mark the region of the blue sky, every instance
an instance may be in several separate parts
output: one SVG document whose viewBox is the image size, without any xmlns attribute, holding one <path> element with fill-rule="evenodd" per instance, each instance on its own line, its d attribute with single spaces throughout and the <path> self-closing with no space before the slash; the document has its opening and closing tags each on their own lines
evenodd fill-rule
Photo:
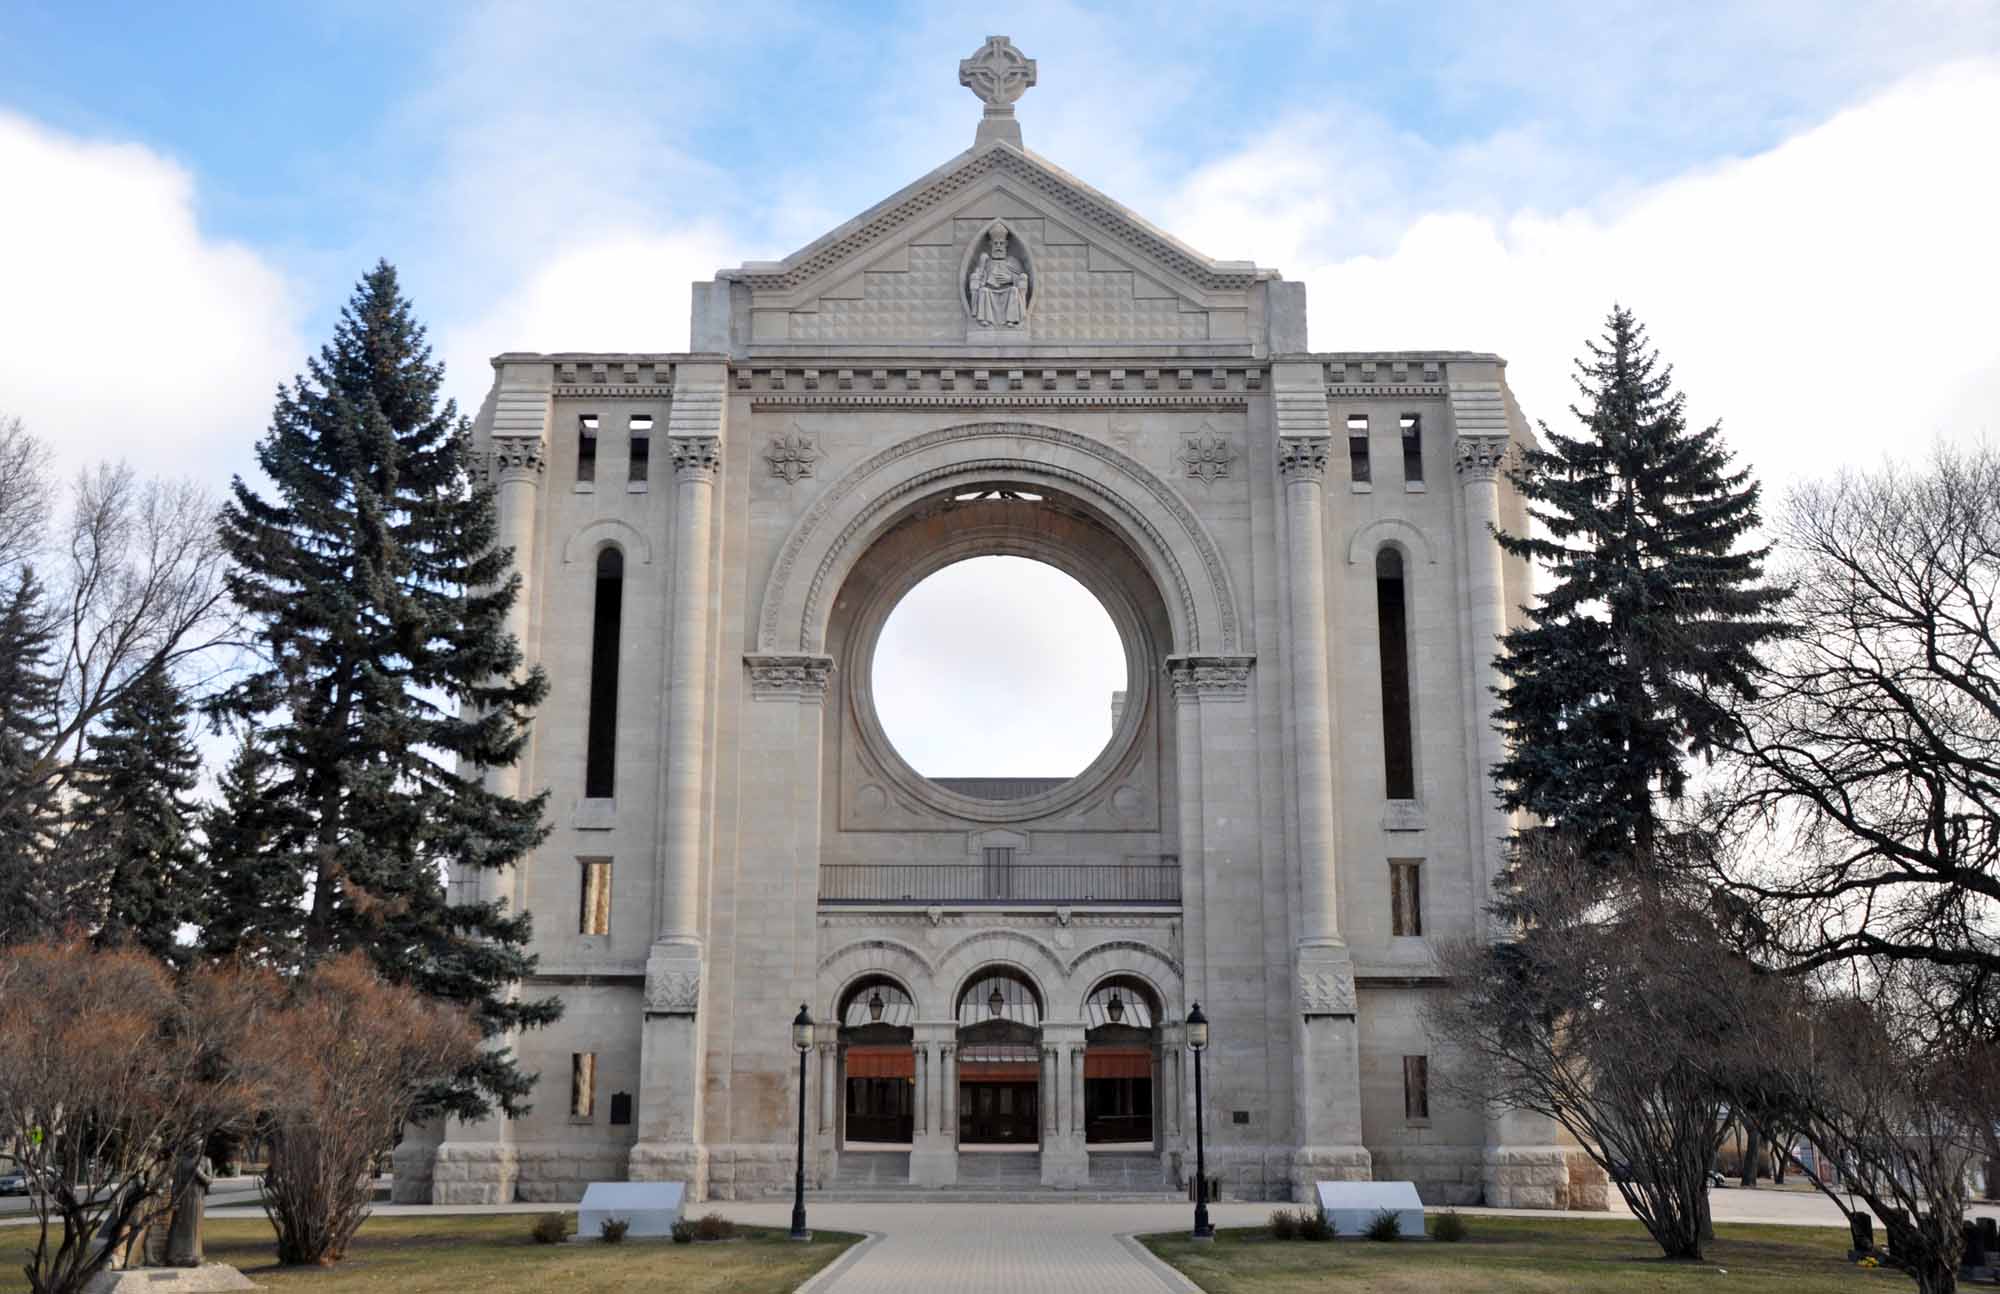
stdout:
<svg viewBox="0 0 2000 1294">
<path fill-rule="evenodd" d="M 1039 62 L 1039 83 L 1018 106 L 1027 145 L 1213 257 L 1254 260 L 1307 283 L 1315 348 L 1461 347 L 1500 351 L 1529 416 L 1561 422 L 1571 358 L 1615 298 L 1636 308 L 1678 373 L 1696 419 L 1723 418 L 1733 443 L 1777 492 L 1797 477 L 1994 430 L 2000 400 L 1999 243 L 2000 5 L 1984 0 L 1572 4 L 737 4 L 13 3 L 0 27 L 0 246 L 0 414 L 19 414 L 73 465 L 106 455 L 222 485 L 263 430 L 273 387 L 322 342 L 353 281 L 380 255 L 395 261 L 450 370 L 451 393 L 475 407 L 500 349 L 673 349 L 686 345 L 688 283 L 730 263 L 783 256 L 969 145 L 979 106 L 956 82 L 956 62 L 998 31 Z"/>
</svg>

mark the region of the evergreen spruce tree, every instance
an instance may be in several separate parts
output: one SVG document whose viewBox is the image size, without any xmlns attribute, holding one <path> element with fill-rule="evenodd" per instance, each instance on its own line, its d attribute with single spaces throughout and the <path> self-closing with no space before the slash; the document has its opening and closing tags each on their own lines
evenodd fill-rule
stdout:
<svg viewBox="0 0 2000 1294">
<path fill-rule="evenodd" d="M 199 782 L 201 759 L 187 729 L 191 706 L 167 670 L 157 664 L 136 678 L 117 700 L 74 771 L 68 827 L 61 850 L 63 871 L 77 880 L 78 917 L 90 926 L 100 947 L 131 943 L 169 962 L 183 962 L 191 950 L 175 940 L 180 928 L 202 921 L 208 884 L 193 828 L 196 809 L 192 794 Z"/>
<path fill-rule="evenodd" d="M 524 801 L 489 792 L 481 770 L 513 764 L 525 745 L 528 714 L 547 692 L 543 673 L 529 669 L 503 621 L 519 590 L 510 550 L 497 550 L 494 491 L 471 483 L 467 425 L 451 403 L 437 404 L 443 374 L 386 261 L 364 276 L 308 374 L 280 392 L 258 459 L 277 489 L 269 500 L 238 478 L 220 530 L 232 564 L 230 591 L 251 618 L 265 662 L 222 697 L 217 710 L 261 730 L 276 765 L 266 796 L 279 823 L 273 854 L 282 873 L 311 877 L 301 936 L 306 959 L 362 948 L 389 979 L 473 1008 L 488 1037 L 555 1019 L 556 1000 L 518 1000 L 509 987 L 532 971 L 528 916 L 447 892 L 447 868 L 469 876 L 517 863 L 543 838 L 546 793 Z M 491 1049 L 441 1103 L 449 1113 L 472 1118 L 497 1105 L 513 1114 L 532 1084 L 505 1049 Z"/>
<path fill-rule="evenodd" d="M 57 816 L 52 784 L 37 771 L 53 727 L 57 683 L 50 667 L 51 633 L 45 615 L 40 586 L 30 570 L 22 569 L 0 603 L 0 946 L 45 934 L 49 915 L 41 884 Z"/>
<path fill-rule="evenodd" d="M 1733 470 L 1718 424 L 1690 432 L 1683 401 L 1631 311 L 1614 307 L 1602 338 L 1577 365 L 1582 404 L 1570 407 L 1585 432 L 1572 438 L 1541 428 L 1545 448 L 1529 451 L 1509 473 L 1542 533 L 1498 536 L 1506 552 L 1538 562 L 1553 579 L 1539 592 L 1524 624 L 1505 635 L 1499 666 L 1508 681 L 1495 716 L 1511 747 L 1494 774 L 1505 806 L 1534 814 L 1603 866 L 1655 853 L 1661 802 L 1683 796 L 1687 757 L 1707 755 L 1731 723 L 1732 703 L 1753 694 L 1754 649 L 1786 628 L 1774 615 L 1786 592 L 1762 582 L 1766 547 L 1748 545 L 1758 521 L 1759 487 L 1747 470 Z"/>
<path fill-rule="evenodd" d="M 299 854 L 282 854 L 279 845 L 286 808 L 268 795 L 277 761 L 255 732 L 246 731 L 219 780 L 220 801 L 210 806 L 201 819 L 212 890 L 199 944 L 203 955 L 219 959 L 240 958 L 283 965 L 295 964 L 299 950 L 306 877 L 298 865 Z"/>
</svg>

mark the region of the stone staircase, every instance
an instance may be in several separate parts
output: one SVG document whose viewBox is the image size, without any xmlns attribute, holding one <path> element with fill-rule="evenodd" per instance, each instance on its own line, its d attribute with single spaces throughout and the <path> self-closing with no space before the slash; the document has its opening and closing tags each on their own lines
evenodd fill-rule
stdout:
<svg viewBox="0 0 2000 1294">
<path fill-rule="evenodd" d="M 838 1190 L 907 1187 L 910 1181 L 910 1151 L 857 1152 L 844 1150 L 839 1157 L 833 1189 Z"/>
<path fill-rule="evenodd" d="M 962 1153 L 958 1157 L 958 1188 L 975 1190 L 1041 1190 L 1040 1153 Z"/>
<path fill-rule="evenodd" d="M 1150 1151 L 1132 1152 L 1094 1152 L 1090 1154 L 1090 1186 L 1092 1190 L 1113 1190 L 1122 1192 L 1167 1193 L 1173 1191 L 1159 1153 Z"/>
<path fill-rule="evenodd" d="M 907 1202 L 918 1199 L 931 1203 L 1045 1203 L 1059 1201 L 1156 1202 L 1183 1198 L 1168 1184 L 1157 1153 L 1092 1155 L 1091 1181 L 1076 1187 L 1043 1186 L 1039 1153 L 960 1153 L 956 1184 L 942 1187 L 913 1186 L 909 1183 L 910 1152 L 842 1152 L 835 1181 L 812 1193 L 815 1198 L 853 1202 Z"/>
</svg>

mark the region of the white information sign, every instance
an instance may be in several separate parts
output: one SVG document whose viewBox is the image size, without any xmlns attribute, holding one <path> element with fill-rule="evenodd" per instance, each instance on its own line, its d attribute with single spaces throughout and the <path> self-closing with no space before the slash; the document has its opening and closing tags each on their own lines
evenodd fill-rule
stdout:
<svg viewBox="0 0 2000 1294">
<path fill-rule="evenodd" d="M 1403 1238 L 1419 1238 L 1425 1234 L 1423 1205 L 1413 1183 L 1408 1181 L 1321 1181 L 1316 1183 L 1318 1201 L 1335 1233 L 1340 1236 L 1356 1236 L 1364 1234 L 1377 1215 L 1386 1209 L 1398 1217 Z"/>
<path fill-rule="evenodd" d="M 585 1240 L 598 1240 L 600 1224 L 607 1218 L 625 1219 L 629 1224 L 628 1237 L 670 1236 L 672 1225 L 682 1217 L 686 1184 L 678 1182 L 596 1182 L 587 1186 L 579 1207 L 578 1238 Z"/>
</svg>

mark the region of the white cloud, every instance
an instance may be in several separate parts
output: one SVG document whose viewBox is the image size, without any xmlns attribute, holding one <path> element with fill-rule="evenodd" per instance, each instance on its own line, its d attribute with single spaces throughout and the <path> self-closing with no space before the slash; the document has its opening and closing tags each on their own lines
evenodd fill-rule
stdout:
<svg viewBox="0 0 2000 1294">
<path fill-rule="evenodd" d="M 1272 161 L 1283 182 L 1243 192 L 1244 158 L 1196 174 L 1183 195 L 1193 242 L 1227 232 L 1229 255 L 1244 246 L 1308 285 L 1315 349 L 1442 347 L 1498 351 L 1510 360 L 1509 378 L 1530 416 L 1567 426 L 1571 362 L 1614 300 L 1636 310 L 1688 394 L 1692 421 L 1723 419 L 1730 443 L 1774 486 L 1844 463 L 1868 464 L 1932 440 L 2000 430 L 2000 334 L 1991 321 L 2000 290 L 2000 243 L 1990 232 L 2000 204 L 2000 172 L 1982 163 L 1984 123 L 2000 120 L 2000 60 L 1976 60 L 1911 78 L 1766 151 L 1645 188 L 1600 207 L 1548 215 L 1525 209 L 1501 218 L 1446 209 L 1416 215 L 1388 255 L 1331 259 L 1316 255 L 1349 187 L 1338 168 L 1316 164 L 1310 138 Z"/>
<path fill-rule="evenodd" d="M 177 164 L 139 145 L 81 140 L 0 112 L 0 174 L 10 178 L 10 196 L 0 207 L 0 245 L 7 249 L 6 271 L 0 278 L 0 410 L 20 415 L 34 432 L 53 445 L 65 469 L 106 458 L 127 458 L 143 471 L 195 477 L 218 486 L 251 463 L 250 449 L 268 423 L 274 387 L 300 367 L 305 354 L 291 292 L 281 273 L 251 249 L 206 235 L 198 225 L 194 179 Z"/>
</svg>

